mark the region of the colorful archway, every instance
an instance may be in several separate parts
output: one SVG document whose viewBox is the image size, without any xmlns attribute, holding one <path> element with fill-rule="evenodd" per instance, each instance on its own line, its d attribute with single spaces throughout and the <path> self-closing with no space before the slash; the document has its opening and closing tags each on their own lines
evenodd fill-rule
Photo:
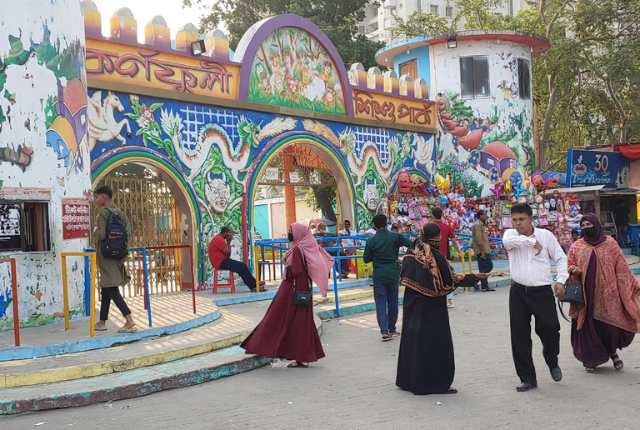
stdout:
<svg viewBox="0 0 640 430">
<path fill-rule="evenodd" d="M 135 163 L 146 164 L 158 169 L 170 178 L 184 198 L 189 208 L 192 234 L 191 241 L 195 249 L 194 271 L 197 279 L 193 282 L 203 282 L 205 270 L 204 252 L 201 246 L 202 240 L 200 225 L 201 215 L 196 196 L 193 190 L 184 177 L 174 166 L 161 156 L 150 150 L 142 148 L 123 147 L 106 152 L 92 162 L 91 171 L 91 179 L 93 185 L 97 184 L 111 172 L 126 163 Z"/>
<path fill-rule="evenodd" d="M 249 250 L 249 244 L 253 241 L 248 226 L 253 225 L 255 192 L 257 183 L 272 159 L 283 149 L 294 144 L 307 144 L 319 150 L 318 154 L 330 167 L 338 177 L 337 179 L 339 196 L 343 213 L 349 215 L 351 220 L 357 225 L 355 206 L 355 188 L 345 160 L 335 147 L 322 138 L 312 133 L 295 131 L 283 134 L 271 140 L 265 145 L 263 154 L 255 160 L 248 168 L 249 173 L 245 180 L 245 193 L 243 203 L 243 218 L 242 222 L 243 230 L 243 253 L 246 262 L 250 261 L 252 256 Z"/>
</svg>

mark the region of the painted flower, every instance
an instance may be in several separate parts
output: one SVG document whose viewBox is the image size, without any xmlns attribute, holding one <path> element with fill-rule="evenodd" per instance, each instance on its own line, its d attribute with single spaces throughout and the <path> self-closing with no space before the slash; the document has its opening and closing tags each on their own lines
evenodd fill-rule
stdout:
<svg viewBox="0 0 640 430">
<path fill-rule="evenodd" d="M 180 116 L 177 114 L 175 114 L 171 111 L 165 109 L 161 109 L 160 116 L 160 123 L 164 132 L 169 136 L 173 138 L 179 136 L 183 128 Z"/>
</svg>

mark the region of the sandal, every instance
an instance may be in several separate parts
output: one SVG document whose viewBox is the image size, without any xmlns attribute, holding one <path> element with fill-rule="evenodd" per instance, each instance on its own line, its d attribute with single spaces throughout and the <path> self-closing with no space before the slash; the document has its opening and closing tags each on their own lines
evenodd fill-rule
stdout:
<svg viewBox="0 0 640 430">
<path fill-rule="evenodd" d="M 137 329 L 135 325 L 127 327 L 128 326 L 124 326 L 118 330 L 118 333 L 133 333 L 137 332 Z"/>
<path fill-rule="evenodd" d="M 611 358 L 613 362 L 615 370 L 620 371 L 623 369 L 624 365 L 623 361 L 619 358 L 618 354 L 615 354 L 611 356 Z"/>
<path fill-rule="evenodd" d="M 289 364 L 286 366 L 289 368 L 306 368 L 310 367 L 306 364 L 299 362 L 293 362 Z"/>
</svg>

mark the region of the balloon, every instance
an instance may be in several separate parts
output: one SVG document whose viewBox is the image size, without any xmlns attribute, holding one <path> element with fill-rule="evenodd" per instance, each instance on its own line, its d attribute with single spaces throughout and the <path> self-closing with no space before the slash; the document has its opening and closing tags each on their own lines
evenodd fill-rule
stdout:
<svg viewBox="0 0 640 430">
<path fill-rule="evenodd" d="M 504 188 L 507 193 L 510 193 L 511 191 L 511 184 L 510 180 L 506 180 L 504 184 Z"/>
</svg>

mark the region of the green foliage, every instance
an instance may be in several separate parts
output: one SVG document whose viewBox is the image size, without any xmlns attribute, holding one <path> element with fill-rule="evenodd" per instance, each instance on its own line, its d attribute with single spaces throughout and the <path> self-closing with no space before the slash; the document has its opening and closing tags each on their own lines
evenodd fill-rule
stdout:
<svg viewBox="0 0 640 430">
<path fill-rule="evenodd" d="M 394 14 L 395 25 L 391 30 L 393 38 L 411 38 L 427 34 L 432 35 L 445 34 L 453 30 L 452 24 L 447 18 L 429 13 L 419 12 L 414 12 L 405 20 Z"/>
<path fill-rule="evenodd" d="M 211 2 L 207 0 L 182 0 L 183 5 L 188 6 L 208 4 L 213 4 L 209 13 L 202 17 L 200 25 L 203 31 L 215 28 L 224 23 L 230 34 L 230 41 L 232 48 L 236 47 L 240 39 L 249 27 L 262 19 L 275 15 L 291 13 L 302 16 L 311 20 L 322 29 L 336 46 L 343 60 L 347 64 L 362 62 L 366 68 L 376 65 L 374 56 L 376 51 L 384 46 L 381 43 L 370 41 L 363 36 L 357 34 L 357 25 L 364 17 L 365 6 L 370 2 L 366 0 L 317 0 L 313 1 L 303 0 L 220 0 L 216 2 Z"/>
<path fill-rule="evenodd" d="M 562 162 L 569 147 L 635 141 L 640 140 L 640 36 L 640 2 L 636 0 L 547 0 L 530 3 L 515 16 L 496 16 L 492 11 L 495 0 L 454 0 L 456 14 L 451 24 L 463 23 L 464 30 L 509 30 L 542 35 L 550 41 L 550 49 L 535 58 L 532 65 L 534 120 L 539 131 L 539 144 L 544 150 L 543 166 L 556 165 Z M 394 32 L 408 36 L 445 33 L 441 19 L 425 13 L 413 15 L 406 21 L 397 24 Z M 463 112 L 462 104 L 455 102 L 446 108 L 458 119 L 470 115 Z M 524 148 L 530 162 L 534 159 L 531 148 Z"/>
</svg>

